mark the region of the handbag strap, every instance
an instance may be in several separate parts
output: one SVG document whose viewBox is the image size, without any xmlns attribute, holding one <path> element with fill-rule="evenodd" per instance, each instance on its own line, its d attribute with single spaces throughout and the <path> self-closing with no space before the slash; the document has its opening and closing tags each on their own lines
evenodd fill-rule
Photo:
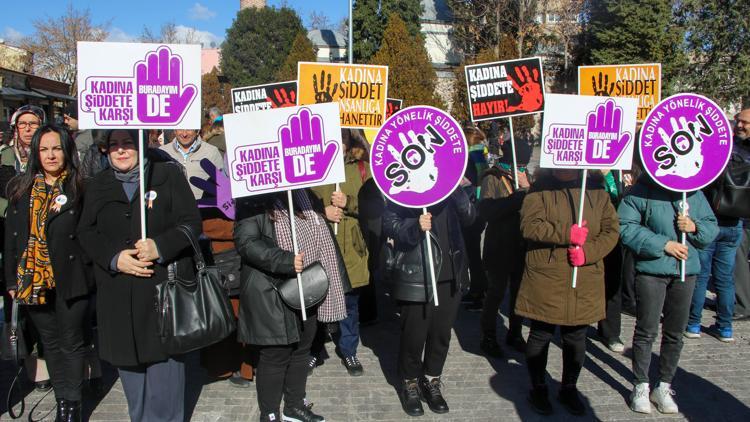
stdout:
<svg viewBox="0 0 750 422">
<path fill-rule="evenodd" d="M 10 337 L 9 339 L 11 347 L 11 351 L 13 355 L 13 361 L 20 366 L 22 363 L 18 351 L 18 324 L 19 304 L 17 300 L 13 299 L 12 302 L 11 323 L 10 328 Z"/>
<path fill-rule="evenodd" d="M 205 261 L 202 253 L 197 239 L 192 231 L 188 226 L 184 225 L 180 225 L 176 227 L 180 231 L 187 237 L 193 249 L 195 263 L 198 270 L 201 270 L 205 268 Z"/>
</svg>

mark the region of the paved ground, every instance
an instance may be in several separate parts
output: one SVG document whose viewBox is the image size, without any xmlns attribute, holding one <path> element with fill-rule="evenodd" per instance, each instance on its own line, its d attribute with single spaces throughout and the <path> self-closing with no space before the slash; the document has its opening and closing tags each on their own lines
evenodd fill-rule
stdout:
<svg viewBox="0 0 750 422">
<path fill-rule="evenodd" d="M 636 415 L 627 408 L 626 399 L 631 387 L 630 363 L 626 356 L 611 353 L 595 340 L 588 341 L 587 360 L 578 385 L 591 408 L 586 417 L 578 420 L 640 420 L 685 419 L 693 421 L 750 421 L 750 322 L 736 325 L 736 344 L 726 345 L 707 335 L 686 344 L 675 383 L 676 398 L 682 413 L 671 418 L 655 413 L 650 416 Z M 527 405 L 525 397 L 529 383 L 521 354 L 510 353 L 508 360 L 490 360 L 478 353 L 478 314 L 462 311 L 459 315 L 444 376 L 446 397 L 451 409 L 450 413 L 440 416 L 428 412 L 421 420 L 445 421 L 464 420 L 481 421 L 542 420 Z M 397 421 L 409 419 L 402 411 L 394 388 L 396 384 L 397 322 L 387 298 L 382 297 L 381 322 L 363 329 L 360 356 L 367 373 L 361 378 L 350 378 L 337 359 L 331 359 L 317 369 L 308 384 L 308 396 L 315 404 L 314 409 L 331 421 L 351 421 L 362 420 Z M 224 382 L 207 380 L 193 357 L 188 382 L 193 421 L 237 421 L 258 420 L 255 389 L 237 389 Z M 89 396 L 87 407 L 92 421 L 126 421 L 127 412 L 122 389 L 112 370 L 105 368 L 106 395 L 98 403 Z M 552 391 L 556 391 L 561 370 L 561 352 L 558 341 L 550 350 L 549 369 Z M 53 397 L 30 392 L 26 398 L 27 410 L 42 399 L 34 413 L 37 420 L 54 406 Z M 4 401 L 12 370 L 6 362 L 0 365 L 1 420 L 8 420 Z M 628 345 L 632 337 L 633 319 L 623 315 L 623 339 Z M 573 419 L 554 400 L 555 414 L 552 420 Z M 705 311 L 704 327 L 713 321 L 713 313 Z"/>
</svg>

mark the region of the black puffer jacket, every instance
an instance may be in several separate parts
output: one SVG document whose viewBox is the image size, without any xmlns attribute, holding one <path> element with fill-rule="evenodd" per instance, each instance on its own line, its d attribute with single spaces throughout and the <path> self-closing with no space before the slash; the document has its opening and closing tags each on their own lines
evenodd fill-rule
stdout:
<svg viewBox="0 0 750 422">
<path fill-rule="evenodd" d="M 393 297 L 400 301 L 423 302 L 431 301 L 433 295 L 427 261 L 425 236 L 419 227 L 418 220 L 422 210 L 406 208 L 389 202 L 383 217 L 383 234 L 394 240 L 394 250 L 408 253 L 401 265 L 397 264 L 392 273 Z M 439 248 L 433 247 L 433 252 L 442 254 L 441 266 L 436 265 L 436 276 L 439 282 L 456 281 L 458 290 L 468 279 L 468 260 L 461 228 L 470 226 L 476 218 L 476 209 L 462 189 L 456 189 L 446 200 L 427 209 L 432 215 L 433 234 L 439 243 Z M 447 233 L 447 239 L 441 237 L 440 233 Z M 416 262 L 423 262 L 421 266 L 411 264 Z"/>
</svg>

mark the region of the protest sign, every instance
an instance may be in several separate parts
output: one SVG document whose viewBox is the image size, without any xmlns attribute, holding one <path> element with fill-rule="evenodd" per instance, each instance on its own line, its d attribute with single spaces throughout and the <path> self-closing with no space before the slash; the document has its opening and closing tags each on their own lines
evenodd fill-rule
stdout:
<svg viewBox="0 0 750 422">
<path fill-rule="evenodd" d="M 387 119 L 397 112 L 402 109 L 402 106 L 403 100 L 399 99 L 388 98 L 387 100 L 386 115 L 385 117 L 387 121 Z"/>
<path fill-rule="evenodd" d="M 377 185 L 388 199 L 405 207 L 419 208 L 433 205 L 443 200 L 457 187 L 463 176 L 467 163 L 468 154 L 465 137 L 459 124 L 448 114 L 436 108 L 427 106 L 413 106 L 401 110 L 388 119 L 378 133 L 371 149 L 371 168 L 373 177 Z"/>
<path fill-rule="evenodd" d="M 545 116 L 543 127 L 540 167 L 547 168 L 565 168 L 588 169 L 604 168 L 629 170 L 631 168 L 635 133 L 637 100 L 630 98 L 609 98 L 556 94 L 546 95 Z"/>
<path fill-rule="evenodd" d="M 378 133 L 371 149 L 371 173 L 376 184 L 388 200 L 403 206 L 413 208 L 423 208 L 423 214 L 427 214 L 427 208 L 444 200 L 458 187 L 464 175 L 468 160 L 468 150 L 465 137 L 461 127 L 448 113 L 430 106 L 413 106 L 401 110 L 388 119 Z M 433 255 L 430 243 L 430 233 L 426 232 L 428 259 L 435 307 L 439 305 Z"/>
<path fill-rule="evenodd" d="M 674 95 L 657 104 L 648 115 L 641 130 L 639 146 L 644 170 L 657 183 L 667 189 L 683 193 L 680 205 L 680 214 L 688 216 L 687 192 L 699 190 L 713 182 L 723 171 L 731 156 L 733 139 L 729 121 L 719 106 L 709 99 L 697 94 L 686 93 Z M 685 282 L 685 270 L 686 260 L 681 260 L 681 281 Z M 686 245 L 686 235 L 683 231 L 681 235 L 681 244 Z"/>
<path fill-rule="evenodd" d="M 584 66 L 578 67 L 578 94 L 600 96 L 627 98 L 635 98 L 638 100 L 637 119 L 638 123 L 644 121 L 649 112 L 661 99 L 661 63 L 651 63 L 649 64 L 635 64 L 592 66 Z"/>
<path fill-rule="evenodd" d="M 261 85 L 238 88 L 231 89 L 232 109 L 234 113 L 246 112 L 296 106 L 297 104 L 297 81 L 283 82 Z"/>
<path fill-rule="evenodd" d="M 304 105 L 337 102 L 340 106 L 340 122 L 342 128 L 379 128 L 385 120 L 388 76 L 388 66 L 383 66 L 328 63 L 298 62 L 298 105 Z"/>
<path fill-rule="evenodd" d="M 474 122 L 542 112 L 544 107 L 544 80 L 541 59 L 536 57 L 514 60 L 465 66 L 465 73 L 471 120 Z"/>
<path fill-rule="evenodd" d="M 732 148 L 732 133 L 730 123 L 720 107 L 708 98 L 695 94 L 688 93 L 671 96 L 660 103 L 648 114 L 641 130 L 639 147 L 645 170 L 656 183 L 670 190 L 684 192 L 699 190 L 713 182 L 722 172 L 730 159 Z"/>
<path fill-rule="evenodd" d="M 342 182 L 345 180 L 343 155 L 337 103 L 290 107 L 247 113 L 226 114 L 224 121 L 232 196 L 234 198 Z"/>
<path fill-rule="evenodd" d="M 108 128 L 136 129 L 153 127 L 176 129 L 198 129 L 201 122 L 201 104 L 200 45 L 179 45 L 127 43 L 80 42 L 77 46 L 79 127 L 83 129 Z"/>
</svg>

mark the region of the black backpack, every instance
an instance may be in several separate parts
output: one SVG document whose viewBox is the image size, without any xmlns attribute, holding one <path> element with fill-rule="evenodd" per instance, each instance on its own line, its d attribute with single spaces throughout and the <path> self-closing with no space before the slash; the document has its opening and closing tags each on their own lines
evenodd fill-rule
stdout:
<svg viewBox="0 0 750 422">
<path fill-rule="evenodd" d="M 706 196 L 715 214 L 720 217 L 739 218 L 750 218 L 750 162 L 744 161 L 740 155 L 733 153 L 724 171 L 710 187 L 705 190 Z"/>
</svg>

